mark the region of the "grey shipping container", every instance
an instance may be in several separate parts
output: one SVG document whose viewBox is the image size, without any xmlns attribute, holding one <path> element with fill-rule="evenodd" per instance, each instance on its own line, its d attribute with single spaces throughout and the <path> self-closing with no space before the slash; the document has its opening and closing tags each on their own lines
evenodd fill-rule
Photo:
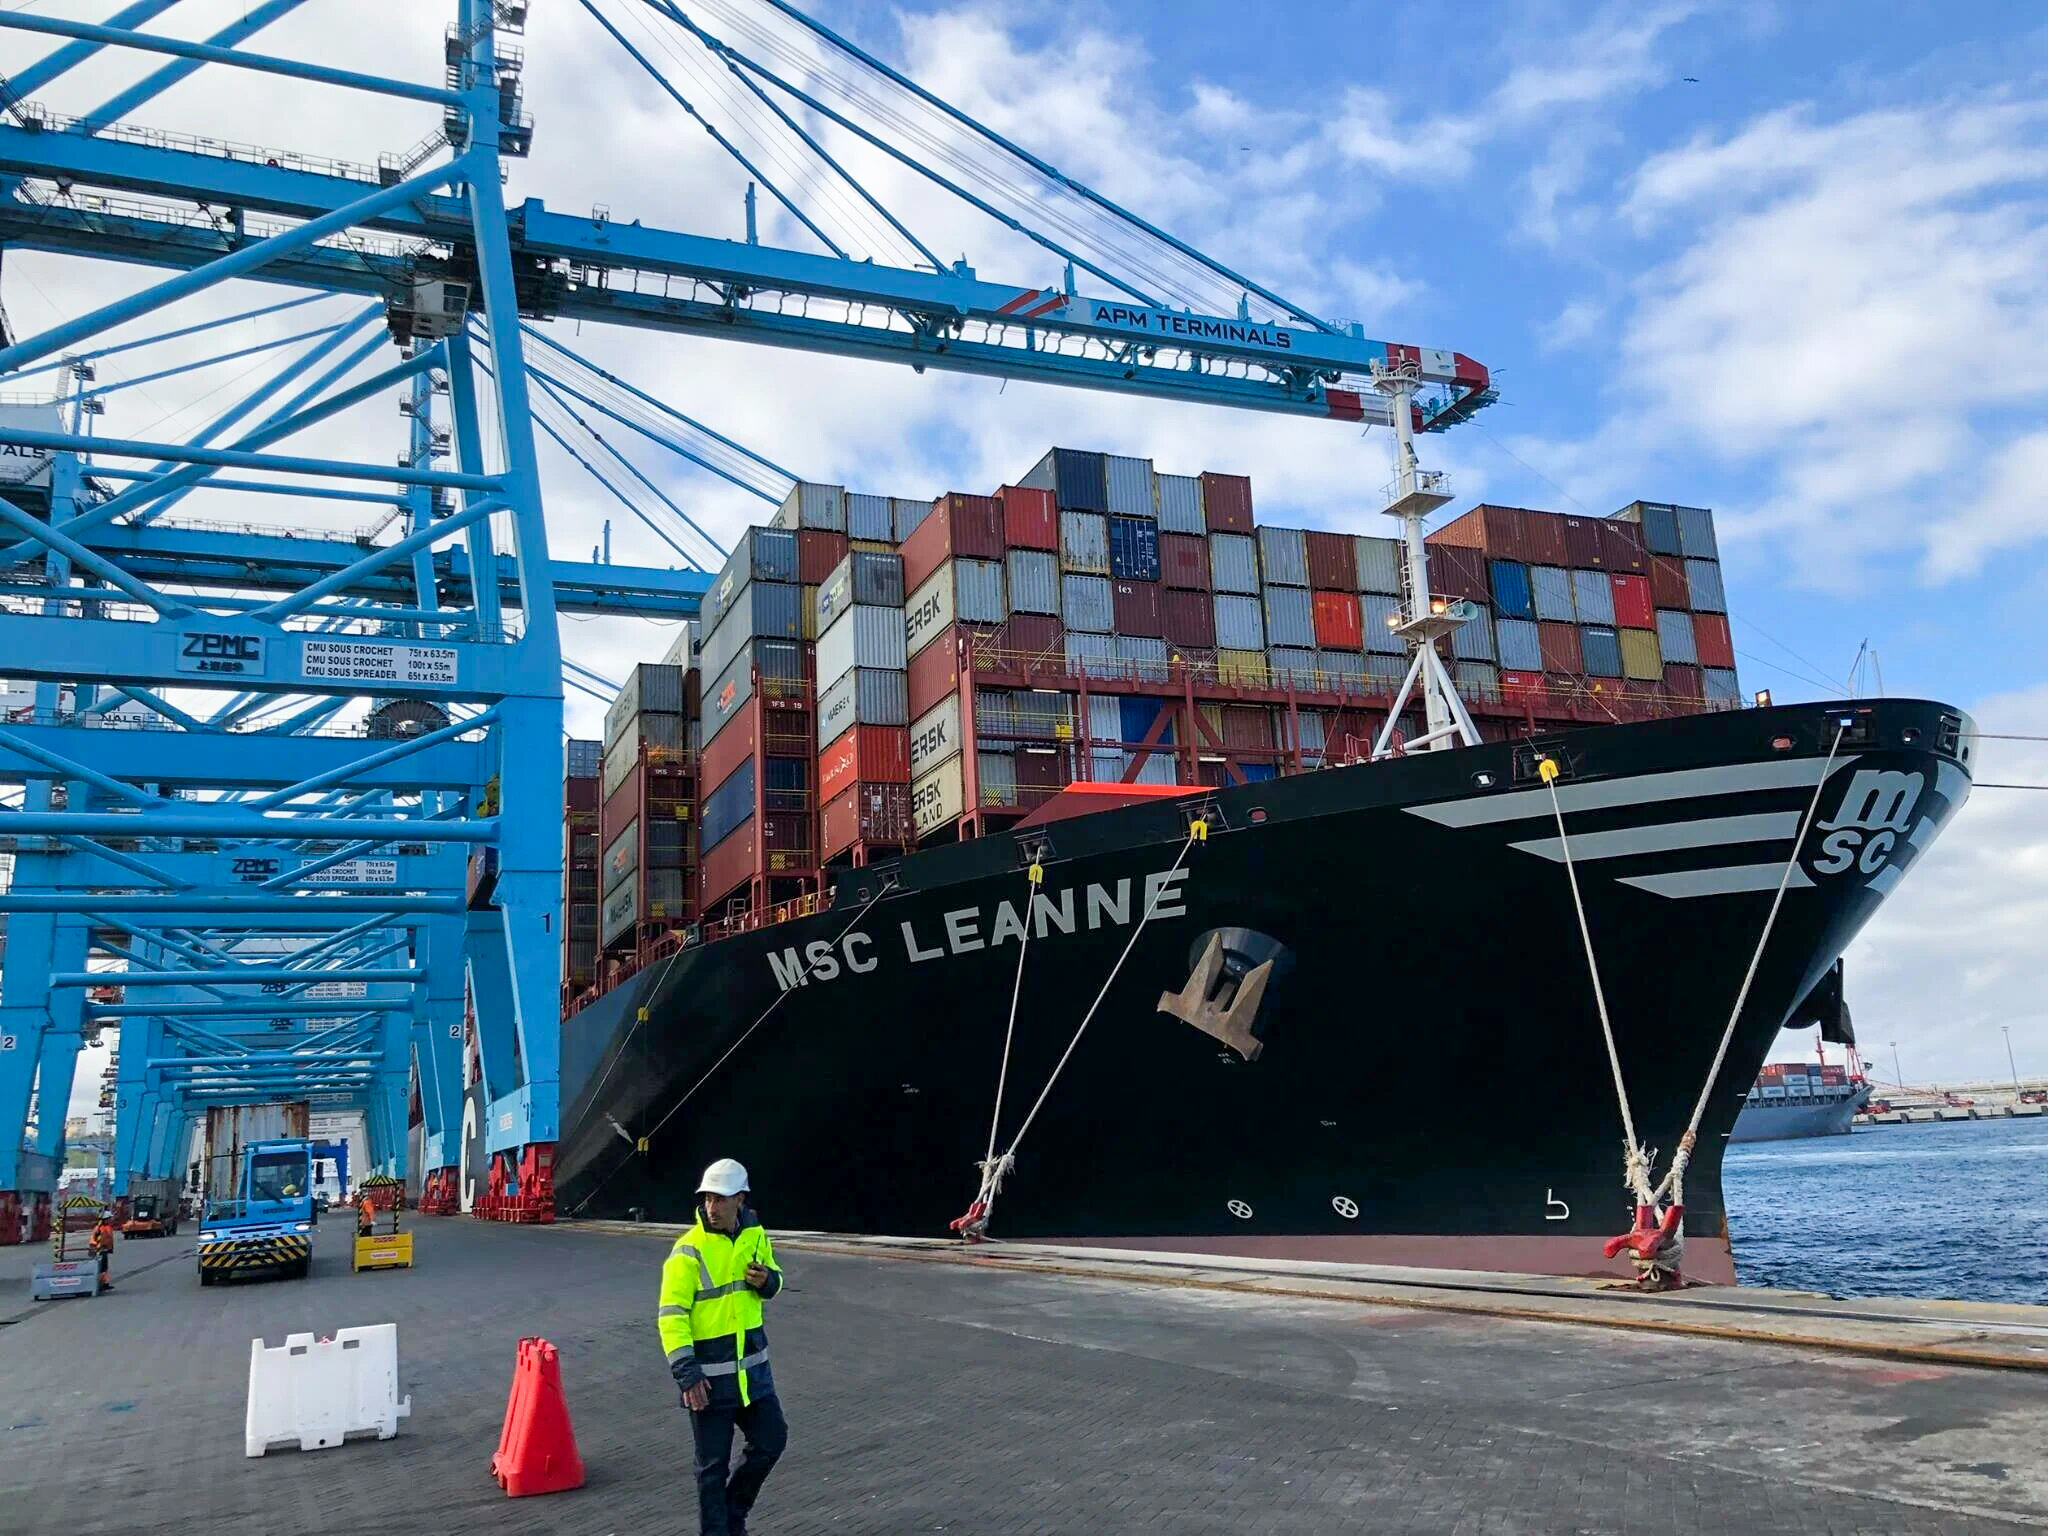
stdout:
<svg viewBox="0 0 2048 1536">
<path fill-rule="evenodd" d="M 699 629 L 707 634 L 719 621 L 747 584 L 757 579 L 793 583 L 799 578 L 796 538 L 794 530 L 750 526 L 740 534 L 729 557 L 700 602 Z"/>
<path fill-rule="evenodd" d="M 1402 547 L 1398 540 L 1369 536 L 1358 536 L 1353 540 L 1359 587 L 1360 592 L 1398 595 L 1401 590 Z"/>
<path fill-rule="evenodd" d="M 804 671 L 804 648 L 794 641 L 756 640 L 748 642 L 722 672 L 702 687 L 701 745 L 708 745 L 728 723 L 740 713 L 754 695 L 753 673 L 758 669 L 763 677 L 787 683 L 802 679 Z"/>
<path fill-rule="evenodd" d="M 884 541 L 895 539 L 895 512 L 893 500 L 885 496 L 861 493 L 847 493 L 845 498 L 846 516 L 846 531 L 851 538 Z"/>
<path fill-rule="evenodd" d="M 1197 477 L 1161 474 L 1157 476 L 1158 520 L 1162 531 L 1201 535 L 1207 532 L 1202 509 L 1200 482 Z"/>
<path fill-rule="evenodd" d="M 1309 584 L 1304 530 L 1261 525 L 1257 533 L 1257 539 L 1263 583 L 1268 586 L 1284 585 L 1306 588 Z"/>
<path fill-rule="evenodd" d="M 817 588 L 813 601 L 813 634 L 822 634 L 846 608 L 856 604 L 902 609 L 906 600 L 901 556 L 891 553 L 852 550 Z"/>
<path fill-rule="evenodd" d="M 1659 609 L 1656 614 L 1660 653 L 1664 662 L 1694 665 L 1699 663 L 1693 622 L 1690 612 Z"/>
<path fill-rule="evenodd" d="M 1058 557 L 1049 551 L 1013 549 L 1005 554 L 1009 612 L 1058 615 L 1062 612 L 1060 571 Z"/>
<path fill-rule="evenodd" d="M 1676 509 L 1679 541 L 1683 555 L 1688 558 L 1717 559 L 1718 554 L 1711 510 L 1703 508 L 1681 506 Z"/>
<path fill-rule="evenodd" d="M 906 636 L 901 608 L 855 605 L 840 615 L 818 638 L 815 652 L 816 682 L 819 689 L 829 689 L 853 669 L 901 670 L 907 667 Z"/>
<path fill-rule="evenodd" d="M 1297 709 L 1294 713 L 1300 749 L 1305 759 L 1312 756 L 1320 760 L 1326 747 L 1327 731 L 1327 717 L 1319 710 Z M 1287 714 L 1283 711 L 1280 717 L 1282 731 L 1287 730 Z M 1359 658 L 1352 656 L 1353 662 Z"/>
<path fill-rule="evenodd" d="M 1726 604 L 1721 569 L 1716 561 L 1698 558 L 1685 560 L 1684 565 L 1693 607 L 1696 611 L 1726 612 Z"/>
<path fill-rule="evenodd" d="M 1328 679 L 1336 679 L 1340 684 L 1357 682 L 1361 684 L 1367 675 L 1364 657 L 1357 653 L 1338 651 L 1318 650 L 1316 654 L 1317 669 Z"/>
<path fill-rule="evenodd" d="M 1603 626 L 1585 626 L 1581 633 L 1582 660 L 1585 675 L 1595 677 L 1621 677 L 1622 663 L 1618 635 L 1614 628 Z"/>
<path fill-rule="evenodd" d="M 1311 648 L 1289 646 L 1272 646 L 1268 652 L 1273 684 L 1276 688 L 1292 685 L 1295 689 L 1313 689 L 1319 685 L 1317 661 L 1317 653 Z"/>
<path fill-rule="evenodd" d="M 1117 743 L 1123 739 L 1123 726 L 1121 700 L 1114 696 L 1091 695 L 1089 702 L 1088 719 L 1090 741 L 1094 743 Z"/>
<path fill-rule="evenodd" d="M 717 677 L 748 642 L 755 639 L 799 640 L 803 633 L 803 588 L 792 583 L 760 581 L 750 582 L 702 642 L 699 661 L 702 676 Z"/>
<path fill-rule="evenodd" d="M 1310 595 L 1306 587 L 1268 586 L 1264 593 L 1264 608 L 1267 642 L 1270 647 L 1313 647 L 1315 643 L 1314 623 Z"/>
<path fill-rule="evenodd" d="M 682 621 L 661 659 L 662 664 L 682 667 L 686 670 L 695 663 L 695 644 L 700 632 L 700 626 L 690 621 Z"/>
<path fill-rule="evenodd" d="M 687 726 L 683 717 L 675 715 L 642 714 L 635 717 L 630 728 L 604 750 L 600 774 L 600 792 L 606 799 L 630 776 L 639 758 L 641 745 L 679 751 L 687 741 Z"/>
<path fill-rule="evenodd" d="M 1001 562 L 957 558 L 942 563 L 906 601 L 904 618 L 909 654 L 914 655 L 954 622 L 998 624 L 1006 617 L 1003 598 L 1003 567 Z"/>
<path fill-rule="evenodd" d="M 1707 700 L 1711 703 L 1723 706 L 1740 706 L 1741 695 L 1736 671 L 1709 667 L 1703 671 L 1704 692 Z"/>
<path fill-rule="evenodd" d="M 603 741 L 608 747 L 624 733 L 635 716 L 641 713 L 680 714 L 684 708 L 684 668 L 642 662 L 630 670 L 605 716 Z"/>
<path fill-rule="evenodd" d="M 1015 759 L 1013 753 L 983 747 L 977 752 L 976 765 L 980 806 L 1007 807 L 1017 805 L 1017 781 Z"/>
<path fill-rule="evenodd" d="M 1173 752 L 1154 750 L 1139 763 L 1132 782 L 1139 784 L 1162 786 L 1179 784 L 1177 757 Z"/>
<path fill-rule="evenodd" d="M 1572 575 L 1573 594 L 1578 621 L 1590 624 L 1611 625 L 1616 621 L 1612 586 L 1607 572 L 1600 570 L 1573 570 Z"/>
<path fill-rule="evenodd" d="M 1212 584 L 1218 593 L 1256 594 L 1260 591 L 1258 545 L 1253 536 L 1230 533 L 1216 533 L 1210 536 L 1210 549 Z"/>
<path fill-rule="evenodd" d="M 908 538 L 932 512 L 932 501 L 912 498 L 892 498 L 894 510 L 895 538 L 899 544 Z"/>
<path fill-rule="evenodd" d="M 1116 675 L 1119 667 L 1112 637 L 1107 634 L 1080 632 L 1069 629 L 1064 636 L 1064 651 L 1070 670 L 1092 676 L 1105 677 Z"/>
<path fill-rule="evenodd" d="M 599 774 L 603 752 L 603 742 L 598 740 L 570 739 L 565 742 L 565 778 L 595 779 Z"/>
<path fill-rule="evenodd" d="M 1150 460 L 1111 455 L 1105 459 L 1107 510 L 1113 514 L 1151 518 L 1157 515 L 1153 467 Z"/>
<path fill-rule="evenodd" d="M 1453 678 L 1461 697 L 1495 703 L 1499 698 L 1498 668 L 1488 662 L 1470 659 L 1462 659 L 1455 662 Z"/>
<path fill-rule="evenodd" d="M 1214 599 L 1217 645 L 1223 650 L 1258 651 L 1267 648 L 1263 606 L 1258 598 L 1235 593 L 1219 592 Z"/>
<path fill-rule="evenodd" d="M 1060 512 L 1060 564 L 1065 571 L 1108 576 L 1110 569 L 1110 561 L 1107 518 L 1103 514 L 1064 511 Z"/>
<path fill-rule="evenodd" d="M 1453 656 L 1460 659 L 1492 661 L 1496 654 L 1491 610 L 1485 605 L 1475 604 L 1476 616 L 1453 631 L 1451 637 Z"/>
<path fill-rule="evenodd" d="M 1069 573 L 1062 582 L 1062 617 L 1067 630 L 1107 634 L 1114 628 L 1114 614 L 1112 584 L 1107 577 Z"/>
<path fill-rule="evenodd" d="M 1543 669 L 1539 636 L 1535 621 L 1504 618 L 1497 621 L 1496 632 L 1497 657 L 1501 668 L 1516 671 L 1539 672 Z"/>
<path fill-rule="evenodd" d="M 1063 729 L 1071 731 L 1075 701 L 1072 695 L 1034 690 L 977 689 L 975 701 L 975 717 L 979 731 L 985 736 L 1050 741 L 1061 739 Z"/>
<path fill-rule="evenodd" d="M 1125 665 L 1125 675 L 1164 683 L 1168 674 L 1168 646 L 1162 638 L 1118 634 L 1115 638 L 1116 657 Z"/>
<path fill-rule="evenodd" d="M 907 677 L 903 671 L 858 667 L 846 673 L 820 694 L 817 711 L 818 739 L 820 750 L 853 725 L 901 726 L 907 724 Z"/>
<path fill-rule="evenodd" d="M 1563 568 L 1544 566 L 1532 567 L 1531 578 L 1535 615 L 1539 621 L 1573 622 L 1577 619 L 1573 588 L 1573 573 Z"/>
<path fill-rule="evenodd" d="M 1404 655 L 1369 654 L 1365 658 L 1366 675 L 1369 681 L 1390 691 L 1404 680 L 1411 659 Z"/>
<path fill-rule="evenodd" d="M 774 526 L 786 529 L 808 528 L 844 532 L 847 525 L 847 497 L 844 487 L 799 481 L 784 500 L 775 515 Z"/>
<path fill-rule="evenodd" d="M 1390 622 L 1401 615 L 1398 597 L 1369 593 L 1361 598 L 1363 641 L 1367 652 L 1398 656 L 1405 654 L 1406 649 L 1400 637 L 1392 631 Z"/>
</svg>

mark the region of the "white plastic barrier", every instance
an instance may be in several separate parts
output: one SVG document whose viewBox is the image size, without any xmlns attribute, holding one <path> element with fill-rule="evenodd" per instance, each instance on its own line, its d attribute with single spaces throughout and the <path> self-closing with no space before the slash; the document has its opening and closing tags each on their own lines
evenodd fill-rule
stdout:
<svg viewBox="0 0 2048 1536">
<path fill-rule="evenodd" d="M 348 1435 L 373 1432 L 382 1440 L 396 1435 L 399 1418 L 410 1417 L 410 1398 L 399 1399 L 395 1324 L 339 1329 L 331 1339 L 317 1339 L 310 1333 L 291 1334 L 281 1348 L 266 1348 L 261 1338 L 252 1340 L 245 1432 L 245 1454 L 257 1458 L 270 1447 L 295 1441 L 302 1452 L 339 1446 Z"/>
</svg>

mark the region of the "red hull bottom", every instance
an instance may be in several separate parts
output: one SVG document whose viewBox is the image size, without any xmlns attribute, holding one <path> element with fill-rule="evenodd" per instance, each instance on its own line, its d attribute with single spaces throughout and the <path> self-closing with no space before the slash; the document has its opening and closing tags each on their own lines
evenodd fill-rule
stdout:
<svg viewBox="0 0 2048 1536">
<path fill-rule="evenodd" d="M 1599 1237 L 1584 1236 L 1478 1235 L 1460 1236 L 1386 1234 L 1349 1236 L 1115 1237 L 1021 1239 L 1017 1241 L 1057 1246 L 1443 1270 L 1633 1279 L 1636 1271 L 1624 1259 L 1604 1260 Z M 1736 1284 L 1732 1251 L 1726 1238 L 1687 1236 L 1683 1270 L 1688 1281 L 1727 1285 Z"/>
</svg>

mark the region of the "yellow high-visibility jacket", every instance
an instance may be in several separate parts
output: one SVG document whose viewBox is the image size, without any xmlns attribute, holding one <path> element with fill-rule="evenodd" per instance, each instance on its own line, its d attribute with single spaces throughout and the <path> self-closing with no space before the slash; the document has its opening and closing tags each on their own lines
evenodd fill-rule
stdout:
<svg viewBox="0 0 2048 1536">
<path fill-rule="evenodd" d="M 675 1242 L 663 1268 L 657 1316 L 658 1333 L 673 1377 L 685 1391 L 700 1381 L 709 1381 L 714 1402 L 745 1404 L 774 1393 L 761 1303 L 780 1292 L 783 1277 L 765 1229 L 751 1210 L 742 1210 L 738 1232 L 731 1237 L 707 1228 L 701 1218 Z M 757 1292 L 743 1280 L 749 1263 L 760 1263 L 769 1273 L 768 1283 Z"/>
</svg>

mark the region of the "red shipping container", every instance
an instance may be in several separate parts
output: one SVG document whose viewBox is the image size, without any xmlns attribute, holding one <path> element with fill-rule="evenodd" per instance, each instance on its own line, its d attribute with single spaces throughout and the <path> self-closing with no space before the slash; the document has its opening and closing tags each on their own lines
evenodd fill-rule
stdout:
<svg viewBox="0 0 2048 1536">
<path fill-rule="evenodd" d="M 849 551 L 848 535 L 830 530 L 801 529 L 797 532 L 798 580 L 803 585 L 815 586 L 823 583 Z"/>
<path fill-rule="evenodd" d="M 758 818 L 751 818 L 727 836 L 702 860 L 699 872 L 699 912 L 704 918 L 713 919 L 725 915 L 718 909 L 721 903 L 751 879 L 755 872 L 759 842 Z"/>
<path fill-rule="evenodd" d="M 1210 532 L 1225 531 L 1251 534 L 1254 530 L 1250 477 L 1206 472 L 1200 475 L 1205 525 Z"/>
<path fill-rule="evenodd" d="M 1656 629 L 1654 606 L 1647 577 L 1625 572 L 1614 572 L 1610 577 L 1613 594 L 1616 622 L 1620 627 L 1649 630 Z"/>
<path fill-rule="evenodd" d="M 1363 649 L 1362 618 L 1358 596 L 1347 592 L 1317 591 L 1312 596 L 1313 621 L 1317 647 L 1329 650 L 1358 651 Z"/>
<path fill-rule="evenodd" d="M 1063 788 L 1071 782 L 1069 755 L 1065 748 L 1056 746 L 1050 748 L 1031 746 L 1020 749 L 1015 755 L 1015 777 L 1020 790 L 1055 790 Z"/>
<path fill-rule="evenodd" d="M 588 812 L 597 810 L 601 784 L 598 778 L 569 778 L 565 781 L 565 812 Z"/>
<path fill-rule="evenodd" d="M 1703 698 L 1703 677 L 1700 667 L 1675 663 L 1666 663 L 1663 670 L 1663 680 L 1666 691 L 1674 697 L 1687 700 L 1699 700 Z"/>
<path fill-rule="evenodd" d="M 959 670 L 956 641 L 966 632 L 959 624 L 947 628 L 909 660 L 907 682 L 908 712 L 912 723 L 957 689 Z"/>
<path fill-rule="evenodd" d="M 1310 530 L 1306 535 L 1306 557 L 1309 585 L 1313 588 L 1337 592 L 1355 593 L 1358 589 L 1354 539 L 1352 535 Z"/>
<path fill-rule="evenodd" d="M 1596 522 L 1601 545 L 1602 565 L 1613 572 L 1648 572 L 1649 554 L 1640 524 L 1611 519 Z"/>
<path fill-rule="evenodd" d="M 909 783 L 908 729 L 904 727 L 854 725 L 828 745 L 817 760 L 820 799 L 829 798 L 854 784 Z"/>
<path fill-rule="evenodd" d="M 1217 650 L 1212 646 L 1179 645 L 1169 640 L 1169 663 L 1185 670 L 1197 685 L 1206 684 L 1213 686 L 1218 682 Z"/>
<path fill-rule="evenodd" d="M 1651 555 L 1648 573 L 1655 607 L 1667 609 L 1686 610 L 1691 608 L 1689 588 L 1682 561 L 1673 557 Z"/>
<path fill-rule="evenodd" d="M 1603 568 L 1606 563 L 1602 545 L 1599 520 L 1565 516 L 1562 520 L 1567 563 L 1570 567 L 1585 569 Z"/>
<path fill-rule="evenodd" d="M 858 842 L 889 847 L 906 846 L 912 837 L 907 783 L 856 783 L 826 800 L 821 811 L 820 860 L 834 858 Z"/>
<path fill-rule="evenodd" d="M 1161 627 L 1164 638 L 1172 645 L 1210 649 L 1215 647 L 1214 603 L 1209 592 L 1167 589 L 1161 594 Z"/>
<path fill-rule="evenodd" d="M 699 765 L 699 782 L 706 790 L 723 782 L 741 762 L 757 753 L 757 713 L 751 699 L 730 723 L 703 748 Z"/>
<path fill-rule="evenodd" d="M 1004 554 L 1004 527 L 1002 511 L 995 498 L 951 492 L 934 500 L 932 512 L 901 545 L 906 593 L 916 590 L 945 560 L 956 557 L 999 560 Z"/>
<path fill-rule="evenodd" d="M 1161 608 L 1161 585 L 1154 582 L 1113 582 L 1113 611 L 1114 633 L 1142 637 L 1159 637 L 1163 634 Z"/>
<path fill-rule="evenodd" d="M 1226 750 L 1253 751 L 1269 751 L 1275 749 L 1276 739 L 1272 710 L 1265 706 L 1231 704 L 1222 707 L 1221 736 Z"/>
<path fill-rule="evenodd" d="M 1475 548 L 1442 545 L 1432 542 L 1427 547 L 1426 556 L 1429 585 L 1432 595 L 1490 602 L 1489 569 L 1487 555 Z"/>
<path fill-rule="evenodd" d="M 1504 702 L 1515 705 L 1529 704 L 1541 706 L 1546 693 L 1541 674 L 1535 673 L 1503 670 L 1499 674 L 1499 687 Z"/>
<path fill-rule="evenodd" d="M 993 642 L 997 649 L 1031 660 L 1041 661 L 1064 657 L 1064 627 L 1059 619 L 1048 615 L 1013 614 L 995 634 Z"/>
<path fill-rule="evenodd" d="M 1535 565 L 1565 566 L 1570 563 L 1565 538 L 1565 518 L 1554 513 L 1526 509 L 1523 514 L 1523 544 L 1528 562 Z"/>
<path fill-rule="evenodd" d="M 1057 503 L 1053 491 L 1008 486 L 999 489 L 996 499 L 1001 507 L 1004 535 L 1008 547 L 1056 551 L 1059 547 L 1059 524 Z"/>
<path fill-rule="evenodd" d="M 1542 665 L 1545 672 L 1577 675 L 1584 670 L 1579 628 L 1576 624 L 1544 621 L 1538 624 L 1539 643 Z"/>
<path fill-rule="evenodd" d="M 1163 583 L 1167 588 L 1207 592 L 1211 586 L 1211 566 L 1208 540 L 1202 536 L 1161 532 L 1158 539 Z"/>
<path fill-rule="evenodd" d="M 1693 615 L 1696 648 L 1700 666 L 1721 669 L 1733 669 L 1736 664 L 1728 618 L 1725 614 L 1701 612 Z"/>
</svg>

